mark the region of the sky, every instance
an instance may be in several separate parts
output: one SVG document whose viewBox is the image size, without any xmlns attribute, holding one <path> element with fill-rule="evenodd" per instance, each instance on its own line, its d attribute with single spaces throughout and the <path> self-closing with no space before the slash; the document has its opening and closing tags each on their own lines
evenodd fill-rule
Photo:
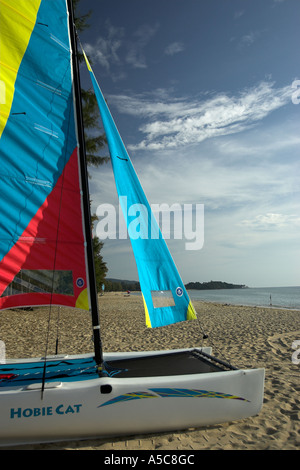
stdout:
<svg viewBox="0 0 300 470">
<path fill-rule="evenodd" d="M 299 146 L 300 80 L 299 57 L 300 31 L 298 23 L 300 12 L 300 0 L 126 0 L 81 0 L 80 9 L 82 13 L 92 11 L 89 21 L 90 27 L 80 34 L 81 41 L 93 64 L 93 69 L 150 204 L 181 204 L 204 205 L 204 242 L 201 249 L 186 250 L 186 238 L 176 239 L 171 231 L 167 244 L 184 282 L 217 280 L 257 287 L 300 285 L 300 184 Z M 137 272 L 129 239 L 121 240 L 117 238 L 104 240 L 103 256 L 108 268 L 107 277 L 138 280 Z M 90 188 L 93 213 L 103 204 L 113 204 L 119 207 L 111 164 L 107 163 L 96 169 L 90 169 Z M 81 67 L 81 79 L 83 88 L 91 88 L 88 73 Z"/>
</svg>

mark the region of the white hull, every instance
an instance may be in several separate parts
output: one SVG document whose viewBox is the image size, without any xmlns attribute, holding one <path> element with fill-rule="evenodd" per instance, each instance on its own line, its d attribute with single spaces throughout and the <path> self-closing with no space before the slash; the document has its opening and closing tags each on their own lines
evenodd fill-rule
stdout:
<svg viewBox="0 0 300 470">
<path fill-rule="evenodd" d="M 0 445 L 4 446 L 9 445 L 83 439 L 117 435 L 158 432 L 182 429 L 220 423 L 244 418 L 258 414 L 263 403 L 264 369 L 234 370 L 217 372 L 182 375 L 119 378 L 115 377 L 104 377 L 79 381 L 58 381 L 46 383 L 43 399 L 41 399 L 41 384 L 4 387 L 0 388 Z M 164 354 L 166 351 L 151 353 L 114 353 L 104 355 L 104 360 L 120 360 L 127 358 Z M 89 356 L 68 356 L 74 358 Z"/>
</svg>

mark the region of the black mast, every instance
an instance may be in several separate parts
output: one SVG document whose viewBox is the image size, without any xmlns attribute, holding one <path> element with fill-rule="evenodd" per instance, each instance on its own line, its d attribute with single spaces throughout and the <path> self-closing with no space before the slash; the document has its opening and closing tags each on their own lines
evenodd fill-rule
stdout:
<svg viewBox="0 0 300 470">
<path fill-rule="evenodd" d="M 103 360 L 102 347 L 100 333 L 100 327 L 98 309 L 98 303 L 96 283 L 92 237 L 92 229 L 90 209 L 90 202 L 88 181 L 86 155 L 83 120 L 81 97 L 81 89 L 79 71 L 77 43 L 72 0 L 67 0 L 69 15 L 69 25 L 72 54 L 73 79 L 75 98 L 75 103 L 77 122 L 77 128 L 79 147 L 79 153 L 81 180 L 83 195 L 84 223 L 86 243 L 87 245 L 88 271 L 90 296 L 92 320 L 94 341 L 95 360 L 100 370 Z"/>
</svg>

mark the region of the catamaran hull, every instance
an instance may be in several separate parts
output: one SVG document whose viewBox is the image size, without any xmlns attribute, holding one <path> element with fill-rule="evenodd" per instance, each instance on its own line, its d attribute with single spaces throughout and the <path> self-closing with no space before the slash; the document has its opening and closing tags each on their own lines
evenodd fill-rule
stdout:
<svg viewBox="0 0 300 470">
<path fill-rule="evenodd" d="M 43 398 L 41 398 L 41 384 L 36 384 L 17 387 L 5 387 L 0 390 L 0 442 L 1 446 L 101 437 L 168 431 L 215 424 L 244 418 L 258 414 L 263 403 L 264 369 L 234 370 L 217 372 L 159 377 L 140 377 L 130 378 L 104 377 L 89 380 L 68 382 L 58 381 L 46 383 Z M 125 357 L 143 357 L 150 353 L 132 353 L 120 354 L 116 353 L 108 357 L 121 360 Z M 166 353 L 162 351 L 155 354 Z"/>
</svg>

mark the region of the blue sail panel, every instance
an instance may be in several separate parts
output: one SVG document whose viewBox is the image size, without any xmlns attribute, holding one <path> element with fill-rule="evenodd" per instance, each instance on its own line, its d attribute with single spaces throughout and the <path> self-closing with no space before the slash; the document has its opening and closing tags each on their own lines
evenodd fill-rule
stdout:
<svg viewBox="0 0 300 470">
<path fill-rule="evenodd" d="M 93 85 L 107 139 L 118 195 L 127 226 L 136 262 L 145 309 L 147 327 L 157 327 L 196 318 L 196 314 L 167 246 L 164 240 L 133 166 L 104 98 L 87 58 L 84 54 Z M 134 208 L 135 215 L 131 216 L 127 208 Z M 139 212 L 138 220 L 139 232 L 137 232 L 136 212 Z"/>
</svg>

